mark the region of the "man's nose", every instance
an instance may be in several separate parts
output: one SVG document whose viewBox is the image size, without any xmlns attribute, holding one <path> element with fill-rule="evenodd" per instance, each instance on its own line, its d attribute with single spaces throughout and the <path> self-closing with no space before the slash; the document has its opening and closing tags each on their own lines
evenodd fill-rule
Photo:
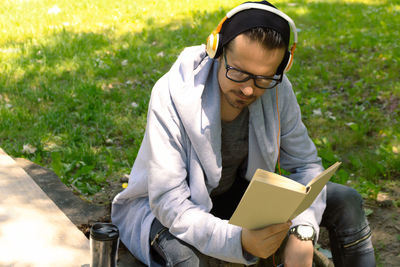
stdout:
<svg viewBox="0 0 400 267">
<path fill-rule="evenodd" d="M 254 81 L 251 79 L 242 84 L 241 91 L 245 96 L 252 96 L 254 93 Z"/>
</svg>

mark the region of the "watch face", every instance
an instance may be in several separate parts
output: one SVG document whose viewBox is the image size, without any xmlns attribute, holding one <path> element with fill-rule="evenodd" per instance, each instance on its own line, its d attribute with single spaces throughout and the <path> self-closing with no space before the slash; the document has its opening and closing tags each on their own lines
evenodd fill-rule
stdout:
<svg viewBox="0 0 400 267">
<path fill-rule="evenodd" d="M 299 225 L 297 229 L 298 234 L 305 238 L 311 238 L 313 236 L 314 232 L 313 228 L 311 226 Z"/>
</svg>

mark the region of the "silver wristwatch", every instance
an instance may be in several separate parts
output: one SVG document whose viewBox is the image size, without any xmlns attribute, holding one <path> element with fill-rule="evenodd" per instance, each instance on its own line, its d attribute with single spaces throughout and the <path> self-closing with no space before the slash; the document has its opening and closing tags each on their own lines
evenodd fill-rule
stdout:
<svg viewBox="0 0 400 267">
<path fill-rule="evenodd" d="M 310 240 L 314 242 L 314 241 L 316 234 L 316 233 L 313 227 L 308 225 L 297 225 L 289 230 L 289 234 L 293 234 L 299 239 L 305 241 Z"/>
</svg>

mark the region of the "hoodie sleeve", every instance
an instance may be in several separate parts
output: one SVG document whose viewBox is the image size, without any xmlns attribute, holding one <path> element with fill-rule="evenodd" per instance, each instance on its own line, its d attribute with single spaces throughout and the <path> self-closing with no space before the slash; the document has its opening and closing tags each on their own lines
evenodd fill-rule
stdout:
<svg viewBox="0 0 400 267">
<path fill-rule="evenodd" d="M 178 238 L 192 245 L 204 254 L 224 260 L 245 264 L 254 264 L 257 259 L 252 257 L 248 259 L 243 253 L 241 245 L 241 228 L 228 224 L 227 220 L 222 220 L 209 213 L 205 205 L 201 205 L 192 201 L 187 177 L 194 174 L 188 172 L 188 166 L 192 152 L 187 144 L 189 141 L 169 94 L 168 85 L 168 75 L 160 80 L 154 88 L 149 106 L 146 141 L 149 155 L 148 172 L 148 186 L 150 207 L 153 213 L 164 226 L 168 227 L 170 232 Z"/>
<path fill-rule="evenodd" d="M 280 96 L 279 106 L 281 114 L 281 134 L 280 157 L 281 167 L 291 173 L 290 178 L 299 182 L 305 185 L 318 174 L 323 171 L 321 160 L 318 156 L 316 148 L 309 136 L 306 128 L 301 119 L 301 112 L 291 85 L 286 76 L 279 89 L 279 98 Z M 326 206 L 326 186 L 322 191 L 310 207 L 293 220 L 293 227 L 300 224 L 310 225 L 314 227 L 318 238 L 319 230 L 319 225 L 322 219 L 322 216 Z"/>
</svg>

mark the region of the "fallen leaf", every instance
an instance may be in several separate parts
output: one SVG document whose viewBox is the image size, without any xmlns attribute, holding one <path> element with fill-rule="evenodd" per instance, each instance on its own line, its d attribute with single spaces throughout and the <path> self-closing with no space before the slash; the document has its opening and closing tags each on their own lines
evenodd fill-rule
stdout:
<svg viewBox="0 0 400 267">
<path fill-rule="evenodd" d="M 322 113 L 321 109 L 314 109 L 313 112 L 314 115 L 317 116 L 321 116 L 322 114 Z"/>
<path fill-rule="evenodd" d="M 37 148 L 29 144 L 24 144 L 23 146 L 22 153 L 30 154 L 34 154 L 36 152 Z"/>
<path fill-rule="evenodd" d="M 373 212 L 373 210 L 368 208 L 364 208 L 365 215 L 368 216 L 372 214 Z"/>
<path fill-rule="evenodd" d="M 48 14 L 56 15 L 57 14 L 61 12 L 61 9 L 56 5 L 54 5 L 54 6 L 48 9 Z"/>
</svg>

